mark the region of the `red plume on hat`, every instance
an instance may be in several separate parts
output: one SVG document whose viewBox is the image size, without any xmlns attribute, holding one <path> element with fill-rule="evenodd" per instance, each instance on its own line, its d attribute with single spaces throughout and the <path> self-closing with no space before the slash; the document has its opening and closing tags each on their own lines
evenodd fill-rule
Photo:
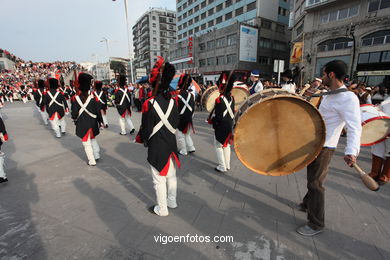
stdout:
<svg viewBox="0 0 390 260">
<path fill-rule="evenodd" d="M 161 76 L 161 75 L 163 71 L 164 58 L 160 56 L 157 56 L 158 59 L 153 68 L 150 74 L 149 82 L 152 84 L 158 80 L 159 76 Z"/>
</svg>

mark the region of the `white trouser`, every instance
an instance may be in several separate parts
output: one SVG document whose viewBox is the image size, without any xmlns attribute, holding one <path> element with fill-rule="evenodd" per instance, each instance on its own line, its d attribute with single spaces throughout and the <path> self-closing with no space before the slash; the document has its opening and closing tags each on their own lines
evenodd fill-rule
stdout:
<svg viewBox="0 0 390 260">
<path fill-rule="evenodd" d="M 57 113 L 55 113 L 53 120 L 50 120 L 51 125 L 53 130 L 54 130 L 56 137 L 59 138 L 61 137 L 60 127 L 60 123 L 59 114 Z M 63 121 L 63 118 L 62 119 Z"/>
<path fill-rule="evenodd" d="M 127 122 L 128 125 L 130 129 L 130 131 L 134 129 L 134 127 L 129 115 L 128 115 L 127 111 L 126 114 L 124 118 L 121 115 L 119 118 L 119 123 L 121 130 L 121 134 L 125 135 L 126 134 L 126 130 L 125 123 Z"/>
<path fill-rule="evenodd" d="M 13 102 L 13 97 L 10 97 L 9 100 L 12 104 Z"/>
<path fill-rule="evenodd" d="M 372 154 L 378 157 L 380 157 L 384 159 L 386 159 L 386 157 L 390 157 L 390 140 L 389 138 L 379 143 L 372 146 L 371 145 L 371 150 Z"/>
<path fill-rule="evenodd" d="M 42 111 L 38 106 L 37 109 L 40 114 L 45 125 L 49 124 L 48 123 L 48 114 L 44 111 Z"/>
<path fill-rule="evenodd" d="M 154 187 L 156 194 L 157 204 L 154 208 L 155 213 L 160 216 L 168 216 L 168 207 L 173 208 L 177 208 L 176 198 L 177 190 L 176 167 L 172 159 L 168 162 L 170 163 L 168 172 L 166 176 L 161 176 L 158 170 L 151 166 Z"/>
<path fill-rule="evenodd" d="M 65 116 L 63 117 L 59 120 L 60 122 L 61 131 L 62 133 L 66 133 L 66 125 Z"/>
<path fill-rule="evenodd" d="M 186 134 L 178 130 L 177 133 L 176 138 L 177 136 L 177 142 L 179 153 L 183 155 L 187 155 L 188 152 L 192 152 L 195 151 L 195 147 L 194 147 L 190 132 L 190 130 L 189 128 Z"/>
<path fill-rule="evenodd" d="M 107 116 L 106 115 L 104 111 L 102 110 L 101 109 L 101 113 L 103 121 L 104 126 L 107 126 L 108 124 Z"/>
<path fill-rule="evenodd" d="M 26 103 L 27 101 L 27 97 L 23 97 L 22 99 L 23 103 Z"/>
<path fill-rule="evenodd" d="M 230 144 L 229 144 L 225 147 L 214 138 L 214 144 L 216 151 L 218 163 L 217 169 L 223 172 L 230 170 L 230 159 L 231 153 Z"/>
<path fill-rule="evenodd" d="M 6 178 L 6 175 L 4 169 L 4 161 L 5 155 L 4 153 L 0 151 L 0 178 Z"/>
<path fill-rule="evenodd" d="M 92 166 L 96 165 L 96 160 L 100 159 L 100 148 L 96 140 L 96 138 L 92 139 L 89 136 L 87 141 L 83 142 L 84 149 L 88 159 L 88 164 Z"/>
</svg>

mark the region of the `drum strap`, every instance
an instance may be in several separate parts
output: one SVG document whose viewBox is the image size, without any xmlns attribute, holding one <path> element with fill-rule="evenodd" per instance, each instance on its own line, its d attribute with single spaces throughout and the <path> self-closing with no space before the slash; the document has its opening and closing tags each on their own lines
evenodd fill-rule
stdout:
<svg viewBox="0 0 390 260">
<path fill-rule="evenodd" d="M 89 95 L 85 103 L 83 104 L 80 98 L 78 97 L 80 96 L 76 96 L 76 100 L 77 102 L 80 106 L 81 107 L 78 114 L 78 117 L 80 117 L 80 115 L 84 112 L 85 112 L 91 117 L 95 119 L 96 117 L 97 119 L 97 116 L 89 111 L 88 112 L 87 107 L 90 102 L 92 97 L 90 96 Z"/>
<path fill-rule="evenodd" d="M 223 116 L 224 118 L 226 114 L 229 113 L 229 114 L 232 119 L 234 118 L 234 114 L 231 108 L 232 100 L 229 102 L 227 100 L 223 95 L 222 100 L 223 100 L 225 104 L 227 109 L 224 111 Z"/>
<path fill-rule="evenodd" d="M 123 95 L 119 104 L 121 107 L 125 98 L 125 96 L 128 101 L 129 103 L 130 101 L 130 99 L 127 94 L 126 91 L 121 88 L 118 89 L 123 92 Z"/>
<path fill-rule="evenodd" d="M 339 88 L 339 89 L 331 91 L 319 93 L 320 94 L 313 94 L 312 97 L 319 97 L 323 96 L 336 94 L 349 91 L 347 88 Z"/>
<path fill-rule="evenodd" d="M 168 118 L 170 115 L 174 105 L 175 100 L 171 99 L 167 109 L 166 113 L 164 113 L 158 103 L 154 100 L 150 100 L 150 101 L 153 105 L 153 107 L 160 118 L 160 122 L 154 126 L 153 130 L 150 136 L 149 135 L 149 140 L 165 125 L 168 130 L 173 134 L 177 133 L 176 132 L 176 129 L 174 129 L 168 120 Z"/>
<path fill-rule="evenodd" d="M 47 92 L 51 99 L 51 103 L 50 101 L 49 106 L 50 108 L 53 104 L 54 103 L 55 103 L 60 106 L 64 108 L 64 105 L 58 102 L 56 99 L 58 96 L 60 92 L 57 91 L 55 95 L 54 96 L 53 98 L 53 94 L 52 96 L 51 92 Z"/>
<path fill-rule="evenodd" d="M 192 112 L 192 108 L 189 104 L 189 102 L 191 98 L 191 94 L 189 93 L 188 92 L 187 100 L 185 100 L 181 95 L 177 96 L 180 98 L 184 105 L 180 113 L 180 115 L 184 114 L 184 113 L 187 107 L 188 109 L 188 110 Z"/>
</svg>

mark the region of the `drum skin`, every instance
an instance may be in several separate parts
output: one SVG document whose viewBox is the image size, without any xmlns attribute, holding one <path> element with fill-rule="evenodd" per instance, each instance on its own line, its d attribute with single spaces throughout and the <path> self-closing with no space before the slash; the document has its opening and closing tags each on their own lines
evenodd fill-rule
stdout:
<svg viewBox="0 0 390 260">
<path fill-rule="evenodd" d="M 294 94 L 284 94 L 264 95 L 264 93 L 258 93 L 263 95 L 264 98 L 257 97 L 258 101 L 237 115 L 238 119 L 234 131 L 234 145 L 236 153 L 239 159 L 246 167 L 255 172 L 263 175 L 278 176 L 287 175 L 302 169 L 312 162 L 319 154 L 325 141 L 325 124 L 319 112 L 313 105 Z"/>
<path fill-rule="evenodd" d="M 208 88 L 204 93 L 201 100 L 203 107 L 207 110 L 205 111 L 211 112 L 214 107 L 215 103 L 215 101 L 218 97 L 220 94 L 218 88 L 215 86 Z M 231 93 L 235 100 L 235 110 L 237 110 L 242 103 L 245 102 L 250 95 L 250 93 L 247 87 L 241 86 L 234 86 L 232 89 Z"/>
<path fill-rule="evenodd" d="M 209 87 L 203 94 L 201 100 L 201 102 L 206 111 L 211 112 L 214 107 L 216 98 L 218 98 L 219 94 L 220 94 L 217 86 L 212 86 L 214 87 Z"/>
<path fill-rule="evenodd" d="M 362 125 L 361 146 L 371 146 L 375 144 L 379 143 L 385 140 L 389 136 L 390 132 L 390 117 L 386 114 L 378 110 L 375 106 L 366 104 L 366 105 L 360 105 L 361 111 Z"/>
</svg>

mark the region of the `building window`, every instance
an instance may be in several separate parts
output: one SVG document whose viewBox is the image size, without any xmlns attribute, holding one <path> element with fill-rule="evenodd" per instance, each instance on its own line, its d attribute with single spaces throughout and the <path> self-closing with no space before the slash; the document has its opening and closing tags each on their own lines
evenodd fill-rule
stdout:
<svg viewBox="0 0 390 260">
<path fill-rule="evenodd" d="M 226 13 L 225 16 L 225 21 L 228 20 L 232 18 L 232 12 L 228 12 L 230 13 Z"/>
<path fill-rule="evenodd" d="M 275 41 L 273 45 L 273 49 L 281 51 L 286 51 L 287 49 L 288 48 L 286 43 L 284 42 L 279 41 Z"/>
<path fill-rule="evenodd" d="M 385 30 L 381 31 L 375 32 L 366 36 L 362 38 L 362 46 L 382 45 L 389 44 L 390 44 L 390 30 Z"/>
<path fill-rule="evenodd" d="M 369 2 L 369 5 L 368 12 L 374 12 L 382 9 L 389 8 L 390 6 L 390 0 L 377 0 Z"/>
<path fill-rule="evenodd" d="M 296 35 L 299 36 L 303 31 L 304 27 L 304 23 L 302 23 L 296 30 Z"/>
<path fill-rule="evenodd" d="M 203 1 L 201 4 L 201 8 L 207 7 L 206 6 L 206 1 Z"/>
<path fill-rule="evenodd" d="M 199 9 L 199 5 L 197 5 L 196 7 L 195 5 L 194 12 L 197 12 Z"/>
<path fill-rule="evenodd" d="M 253 2 L 247 5 L 247 10 L 246 8 L 247 12 L 248 12 L 252 10 L 256 9 L 256 2 L 257 1 Z"/>
<path fill-rule="evenodd" d="M 199 62 L 199 67 L 205 67 L 206 65 L 206 60 L 204 59 L 200 59 Z"/>
<path fill-rule="evenodd" d="M 227 46 L 231 46 L 236 44 L 236 34 L 230 34 L 232 35 L 228 35 L 227 38 Z"/>
<path fill-rule="evenodd" d="M 153 35 L 156 35 L 157 34 L 155 29 L 154 31 L 153 29 Z"/>
<path fill-rule="evenodd" d="M 156 20 L 156 17 L 154 16 L 152 16 L 152 20 Z"/>
<path fill-rule="evenodd" d="M 243 7 L 241 7 L 235 10 L 235 15 L 236 17 L 242 14 L 243 14 Z"/>
<path fill-rule="evenodd" d="M 267 29 L 271 29 L 272 25 L 272 22 L 267 20 L 261 20 L 261 27 Z"/>
<path fill-rule="evenodd" d="M 206 28 L 206 23 L 205 23 L 201 25 L 201 30 L 205 30 Z"/>
<path fill-rule="evenodd" d="M 193 33 L 193 29 L 191 29 L 188 31 L 189 35 L 192 35 Z"/>
<path fill-rule="evenodd" d="M 234 64 L 236 62 L 237 58 L 236 54 L 230 54 L 232 55 L 227 55 L 226 63 L 229 64 Z"/>
<path fill-rule="evenodd" d="M 359 5 L 353 5 L 355 6 L 351 6 L 351 7 L 333 11 L 331 12 L 325 13 L 320 16 L 320 23 L 322 24 L 326 24 L 326 23 L 349 18 L 356 16 L 359 12 Z"/>
<path fill-rule="evenodd" d="M 201 19 L 205 19 L 206 17 L 206 12 L 205 12 L 201 14 Z"/>
<path fill-rule="evenodd" d="M 213 7 L 212 9 L 209 9 L 208 12 L 208 16 L 209 16 L 213 15 L 214 11 Z"/>
<path fill-rule="evenodd" d="M 284 33 L 285 28 L 284 25 L 281 25 L 277 24 L 276 27 L 276 31 L 280 33 Z"/>
<path fill-rule="evenodd" d="M 215 48 L 215 41 L 213 40 L 209 41 L 207 43 L 207 50 L 210 50 Z"/>
<path fill-rule="evenodd" d="M 226 8 L 232 5 L 232 0 L 226 0 L 225 3 L 225 8 Z"/>
<path fill-rule="evenodd" d="M 207 66 L 214 66 L 214 57 L 210 58 L 207 58 Z"/>
<path fill-rule="evenodd" d="M 219 65 L 224 65 L 224 59 L 225 61 L 224 56 L 217 56 L 216 59 L 216 63 L 217 67 Z"/>
<path fill-rule="evenodd" d="M 272 42 L 271 40 L 266 38 L 260 37 L 259 43 L 259 47 L 262 48 L 271 48 L 271 44 Z"/>
<path fill-rule="evenodd" d="M 223 8 L 223 4 L 222 3 L 216 6 L 216 12 L 218 12 L 222 10 Z"/>
<path fill-rule="evenodd" d="M 262 65 L 269 65 L 270 63 L 270 58 L 268 57 L 264 57 L 260 56 L 259 59 L 259 63 Z"/>
<path fill-rule="evenodd" d="M 352 48 L 353 44 L 353 42 L 351 39 L 347 38 L 336 38 L 338 39 L 334 39 L 328 40 L 323 42 L 318 45 L 318 52 L 324 52 L 338 50 Z"/>
<path fill-rule="evenodd" d="M 212 20 L 208 22 L 208 28 L 212 27 L 214 24 L 214 20 Z"/>
<path fill-rule="evenodd" d="M 221 17 L 216 18 L 216 24 L 218 24 L 222 22 L 223 20 L 223 16 L 219 16 Z"/>
<path fill-rule="evenodd" d="M 154 22 L 152 25 L 153 28 L 156 28 L 156 24 Z"/>
<path fill-rule="evenodd" d="M 214 2 L 216 0 L 209 0 L 208 3 L 210 4 Z"/>
<path fill-rule="evenodd" d="M 194 30 L 195 33 L 199 32 L 199 27 L 196 27 Z"/>
<path fill-rule="evenodd" d="M 188 24 L 189 26 L 193 24 L 193 20 L 192 19 L 188 21 Z"/>
<path fill-rule="evenodd" d="M 194 21 L 195 23 L 199 21 L 199 16 L 198 16 L 194 18 Z"/>
<path fill-rule="evenodd" d="M 225 37 L 221 37 L 223 38 L 220 38 L 216 40 L 216 47 L 219 48 L 220 47 L 224 47 L 225 43 Z"/>
</svg>

